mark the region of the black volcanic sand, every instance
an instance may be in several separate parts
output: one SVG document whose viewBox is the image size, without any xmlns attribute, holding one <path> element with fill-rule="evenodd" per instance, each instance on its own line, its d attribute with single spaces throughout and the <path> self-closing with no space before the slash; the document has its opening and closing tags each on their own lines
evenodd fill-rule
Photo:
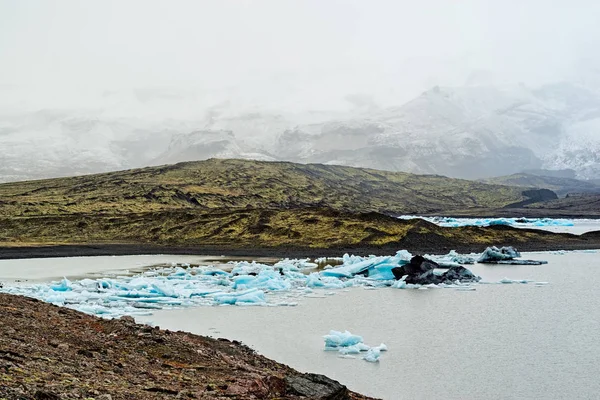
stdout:
<svg viewBox="0 0 600 400">
<path fill-rule="evenodd" d="M 0 259 L 15 259 L 38 258 L 93 256 L 166 254 L 173 255 L 195 255 L 236 257 L 313 258 L 326 256 L 331 257 L 341 256 L 345 253 L 364 256 L 369 255 L 390 255 L 401 249 L 406 249 L 415 254 L 447 254 L 451 249 L 463 254 L 482 252 L 487 245 L 464 243 L 450 243 L 436 235 L 420 235 L 413 237 L 408 237 L 397 243 L 379 247 L 375 246 L 366 246 L 323 248 L 281 247 L 270 248 L 266 247 L 247 247 L 239 248 L 224 246 L 199 246 L 189 247 L 167 246 L 144 244 L 104 244 L 0 247 Z M 563 243 L 540 241 L 530 241 L 517 244 L 513 243 L 489 243 L 488 246 L 516 246 L 519 251 L 543 251 L 600 249 L 600 230 L 582 235 L 560 234 L 547 233 L 550 235 L 562 235 L 570 239 Z M 572 240 L 580 236 L 580 241 Z M 502 229 L 505 227 L 497 227 L 494 229 Z"/>
</svg>

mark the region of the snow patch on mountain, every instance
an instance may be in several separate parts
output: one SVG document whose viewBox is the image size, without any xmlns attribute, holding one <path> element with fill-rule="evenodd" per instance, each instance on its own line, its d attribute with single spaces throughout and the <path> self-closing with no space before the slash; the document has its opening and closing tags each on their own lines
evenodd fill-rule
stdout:
<svg viewBox="0 0 600 400">
<path fill-rule="evenodd" d="M 0 181 L 81 174 L 216 157 L 324 163 L 470 178 L 481 178 L 505 175 L 536 169 L 574 169 L 577 178 L 591 179 L 597 177 L 600 170 L 600 92 L 572 83 L 558 83 L 535 88 L 519 85 L 510 86 L 472 85 L 461 87 L 435 87 L 401 106 L 381 108 L 371 99 L 359 95 L 349 96 L 349 109 L 310 110 L 305 106 L 295 112 L 291 111 L 288 102 L 285 110 L 255 105 L 240 107 L 240 101 L 229 100 L 225 93 L 212 97 L 190 91 L 181 92 L 155 88 L 130 92 L 106 92 L 96 108 L 86 109 L 67 108 L 36 111 L 30 108 L 18 111 L 16 106 L 0 107 Z"/>
</svg>

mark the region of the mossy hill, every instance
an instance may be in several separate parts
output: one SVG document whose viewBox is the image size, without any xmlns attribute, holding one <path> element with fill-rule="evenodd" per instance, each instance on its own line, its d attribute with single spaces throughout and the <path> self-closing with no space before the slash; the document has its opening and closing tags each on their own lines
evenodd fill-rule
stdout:
<svg viewBox="0 0 600 400">
<path fill-rule="evenodd" d="M 0 185 L 0 245 L 5 247 L 68 244 L 133 244 L 228 249 L 252 248 L 339 249 L 417 248 L 426 249 L 464 248 L 470 244 L 480 247 L 490 244 L 524 244 L 532 240 L 554 246 L 560 240 L 580 246 L 579 240 L 520 230 L 441 228 L 420 220 L 401 221 L 388 214 L 438 212 L 466 209 L 493 209 L 531 200 L 522 189 L 435 176 L 425 176 L 337 166 L 213 159 L 204 161 L 86 176 L 4 184 Z"/>
<path fill-rule="evenodd" d="M 330 165 L 212 159 L 211 160 L 93 175 L 3 184 L 0 185 L 0 217 L 25 217 L 82 214 L 123 214 L 187 209 L 288 209 L 314 207 L 357 212 L 378 212 L 388 214 L 427 213 L 460 209 L 483 208 L 498 208 L 527 200 L 523 188 L 495 185 L 431 175 L 418 175 Z"/>
</svg>

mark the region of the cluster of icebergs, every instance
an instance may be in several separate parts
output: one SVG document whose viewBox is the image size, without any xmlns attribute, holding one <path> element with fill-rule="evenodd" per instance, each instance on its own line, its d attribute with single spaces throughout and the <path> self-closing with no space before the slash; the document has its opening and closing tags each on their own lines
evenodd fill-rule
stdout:
<svg viewBox="0 0 600 400">
<path fill-rule="evenodd" d="M 409 215 L 399 217 L 406 220 L 419 218 L 443 227 L 456 227 L 471 226 L 484 227 L 500 225 L 519 227 L 570 227 L 574 226 L 574 221 L 567 219 L 535 218 L 464 218 L 442 217 L 428 217 Z"/>
<path fill-rule="evenodd" d="M 343 358 L 355 358 L 355 355 L 363 353 L 362 359 L 369 362 L 378 362 L 382 351 L 387 351 L 388 349 L 386 345 L 382 343 L 379 346 L 371 347 L 365 344 L 362 337 L 357 335 L 354 335 L 348 331 L 341 332 L 339 331 L 331 330 L 329 334 L 324 336 L 325 344 L 325 351 L 337 351 Z"/>
<path fill-rule="evenodd" d="M 393 269 L 410 267 L 412 254 L 404 249 L 391 256 L 371 256 L 365 257 L 346 255 L 340 258 L 315 260 L 321 262 L 334 261 L 340 265 L 328 265 L 323 269 L 317 269 L 318 265 L 307 259 L 294 260 L 286 259 L 271 265 L 254 262 L 232 262 L 227 270 L 210 266 L 192 266 L 181 264 L 155 268 L 134 276 L 122 276 L 70 281 L 66 278 L 58 282 L 23 285 L 5 286 L 0 291 L 28 296 L 59 305 L 69 307 L 87 313 L 111 318 L 123 315 L 148 315 L 157 309 L 206 305 L 245 305 L 296 306 L 301 297 L 323 297 L 351 287 L 377 288 L 384 287 L 411 289 L 454 288 L 458 290 L 475 290 L 474 282 L 461 281 L 455 277 L 437 284 L 414 284 L 394 276 Z M 443 268 L 450 268 L 463 264 L 472 264 L 477 259 L 473 256 L 465 256 L 451 252 L 442 256 L 426 256 Z M 442 275 L 438 270 L 430 272 Z"/>
</svg>

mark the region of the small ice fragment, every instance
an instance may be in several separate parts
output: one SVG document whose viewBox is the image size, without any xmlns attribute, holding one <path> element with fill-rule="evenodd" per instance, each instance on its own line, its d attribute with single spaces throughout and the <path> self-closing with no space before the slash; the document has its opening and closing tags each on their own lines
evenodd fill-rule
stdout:
<svg viewBox="0 0 600 400">
<path fill-rule="evenodd" d="M 375 347 L 369 350 L 363 358 L 365 361 L 373 363 L 378 362 L 379 362 L 379 359 L 381 351 L 379 348 Z"/>
<path fill-rule="evenodd" d="M 378 346 L 376 346 L 377 349 L 378 347 L 380 351 L 387 351 L 388 349 L 388 347 L 383 343 L 382 343 Z"/>
</svg>

